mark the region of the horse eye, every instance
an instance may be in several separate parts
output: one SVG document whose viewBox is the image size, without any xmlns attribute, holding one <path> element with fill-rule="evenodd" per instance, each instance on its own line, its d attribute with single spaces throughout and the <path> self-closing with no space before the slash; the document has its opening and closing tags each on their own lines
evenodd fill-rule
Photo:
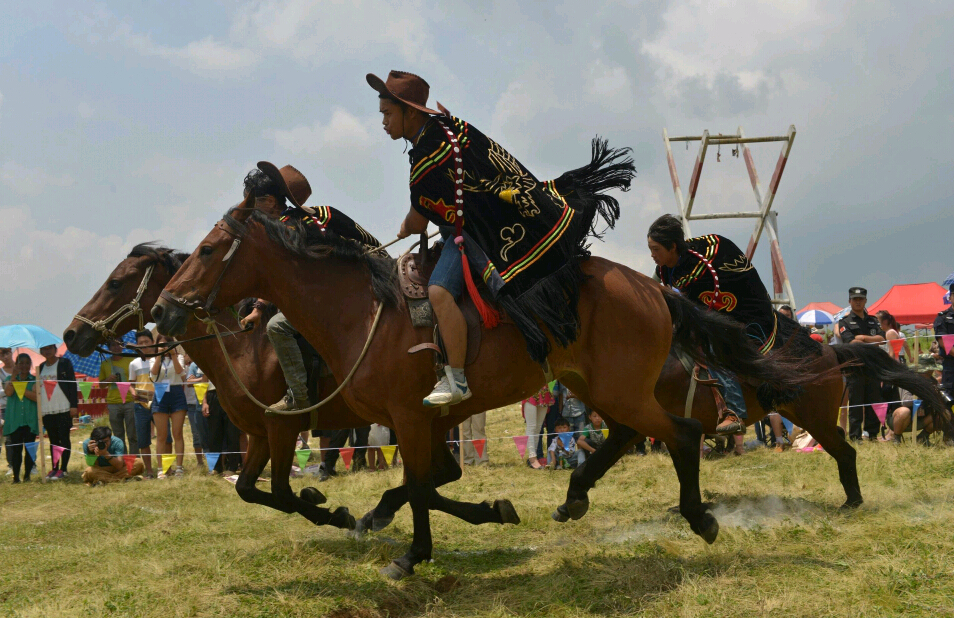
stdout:
<svg viewBox="0 0 954 618">
<path fill-rule="evenodd" d="M 212 247 L 207 245 L 208 246 L 203 246 L 200 251 L 200 255 L 204 255 L 205 256 L 210 255 L 214 252 Z"/>
<path fill-rule="evenodd" d="M 114 290 L 118 289 L 121 287 L 122 283 L 121 281 L 114 279 L 109 282 L 108 288 Z"/>
</svg>

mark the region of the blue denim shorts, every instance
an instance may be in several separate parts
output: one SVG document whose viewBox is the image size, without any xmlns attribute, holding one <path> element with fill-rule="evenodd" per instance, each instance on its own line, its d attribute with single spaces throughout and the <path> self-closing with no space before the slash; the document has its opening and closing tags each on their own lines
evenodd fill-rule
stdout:
<svg viewBox="0 0 954 618">
<path fill-rule="evenodd" d="M 455 299 L 459 299 L 463 291 L 464 277 L 461 254 L 458 248 L 449 235 L 444 237 L 444 247 L 428 282 L 428 286 L 438 286 L 447 290 Z"/>
<path fill-rule="evenodd" d="M 170 414 L 177 411 L 187 411 L 187 402 L 183 384 L 169 386 L 169 390 L 164 394 L 161 401 L 154 397 L 152 408 L 153 414 L 158 413 Z"/>
</svg>

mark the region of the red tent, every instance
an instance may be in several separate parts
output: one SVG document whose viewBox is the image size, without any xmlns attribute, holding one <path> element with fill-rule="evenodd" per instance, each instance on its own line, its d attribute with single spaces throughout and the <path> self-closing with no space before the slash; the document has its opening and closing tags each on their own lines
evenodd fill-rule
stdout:
<svg viewBox="0 0 954 618">
<path fill-rule="evenodd" d="M 813 302 L 798 310 L 795 314 L 800 315 L 805 312 L 811 310 L 820 310 L 833 315 L 842 310 L 842 308 L 830 302 Z"/>
<path fill-rule="evenodd" d="M 895 285 L 883 296 L 868 307 L 869 313 L 874 313 L 880 310 L 888 310 L 900 324 L 932 324 L 938 313 L 946 309 L 943 298 L 948 291 L 936 283 L 927 283 L 900 285 Z"/>
</svg>

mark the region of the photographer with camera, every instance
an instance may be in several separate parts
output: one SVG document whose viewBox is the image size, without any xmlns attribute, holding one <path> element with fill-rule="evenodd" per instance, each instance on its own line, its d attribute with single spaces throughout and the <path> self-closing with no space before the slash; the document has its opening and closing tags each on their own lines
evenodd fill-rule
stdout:
<svg viewBox="0 0 954 618">
<path fill-rule="evenodd" d="M 142 460 L 138 458 L 134 461 L 131 473 L 127 470 L 123 457 L 125 450 L 123 441 L 113 435 L 109 427 L 96 427 L 92 431 L 89 439 L 84 441 L 82 447 L 85 455 L 93 455 L 97 457 L 94 463 L 86 469 L 82 476 L 83 481 L 89 486 L 121 481 L 133 476 L 138 476 L 143 473 L 144 467 Z"/>
</svg>

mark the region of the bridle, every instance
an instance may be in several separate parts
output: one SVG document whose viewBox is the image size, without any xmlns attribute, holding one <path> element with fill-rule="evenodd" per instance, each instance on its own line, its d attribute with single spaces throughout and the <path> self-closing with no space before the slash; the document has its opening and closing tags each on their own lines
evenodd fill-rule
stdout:
<svg viewBox="0 0 954 618">
<path fill-rule="evenodd" d="M 106 319 L 93 321 L 79 314 L 74 315 L 74 319 L 88 325 L 98 332 L 107 341 L 118 339 L 117 326 L 132 315 L 138 315 L 139 321 L 139 330 L 143 330 L 145 325 L 144 314 L 140 305 L 140 301 L 147 287 L 156 264 L 151 264 L 146 270 L 134 298 L 129 302 L 122 306 Z"/>
<path fill-rule="evenodd" d="M 163 289 L 159 297 L 180 308 L 195 313 L 204 312 L 208 318 L 219 312 L 213 305 L 221 287 L 222 281 L 240 245 L 248 230 L 248 226 L 227 215 L 216 224 L 215 228 L 220 229 L 234 239 L 230 248 L 222 260 L 225 264 L 205 300 L 198 298 L 188 300 Z"/>
</svg>

